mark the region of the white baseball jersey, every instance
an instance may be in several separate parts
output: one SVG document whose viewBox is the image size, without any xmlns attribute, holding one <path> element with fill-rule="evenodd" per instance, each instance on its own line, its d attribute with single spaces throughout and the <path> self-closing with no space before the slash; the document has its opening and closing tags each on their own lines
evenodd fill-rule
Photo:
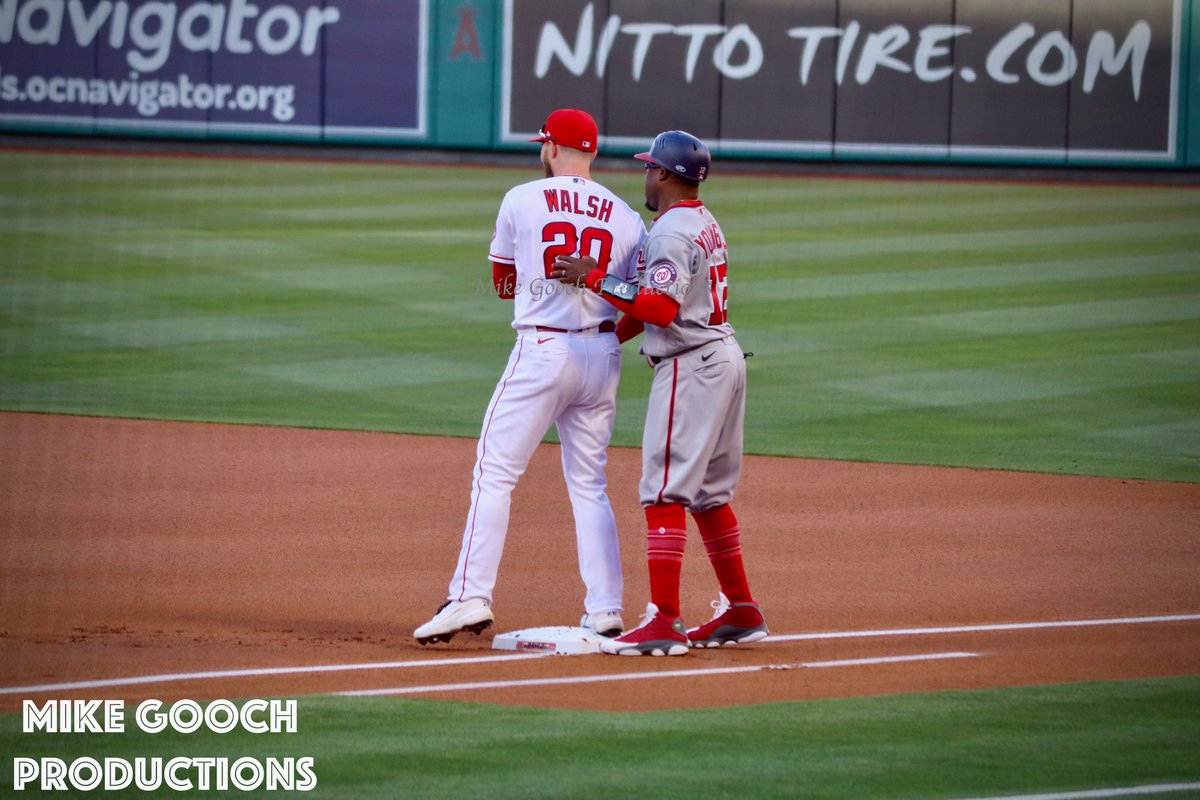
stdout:
<svg viewBox="0 0 1200 800">
<path fill-rule="evenodd" d="M 588 290 L 563 284 L 549 277 L 549 270 L 559 255 L 592 255 L 601 267 L 629 282 L 635 279 L 637 249 L 645 235 L 645 226 L 637 212 L 601 184 L 578 176 L 555 176 L 516 186 L 508 192 L 501 204 L 490 249 L 491 261 L 515 265 L 517 270 L 513 328 L 521 329 L 539 325 L 567 330 L 588 329 L 616 319 L 616 309 Z"/>
<path fill-rule="evenodd" d="M 680 304 L 679 314 L 670 326 L 663 328 L 648 323 L 645 327 L 643 353 L 653 357 L 671 357 L 732 335 L 734 331 L 727 321 L 727 246 L 718 222 L 699 200 L 676 203 L 654 222 L 638 257 L 639 285 L 669 294 Z"/>
<path fill-rule="evenodd" d="M 622 609 L 623 581 L 615 520 L 607 495 L 606 452 L 611 436 L 620 371 L 620 346 L 610 326 L 600 332 L 600 323 L 615 319 L 615 308 L 585 288 L 568 286 L 548 277 L 549 269 L 559 255 L 587 254 L 623 280 L 634 280 L 636 254 L 646 231 L 639 215 L 606 188 L 584 177 L 558 176 L 520 185 L 507 192 L 500 209 L 489 255 L 494 262 L 516 265 L 513 326 L 518 331 L 514 347 L 484 416 L 473 475 L 472 495 L 457 566 L 449 586 L 448 599 L 482 598 L 491 602 L 508 527 L 512 491 L 547 430 L 555 425 L 561 442 L 563 472 L 573 508 L 580 573 L 585 586 L 584 607 L 589 614 Z"/>
</svg>

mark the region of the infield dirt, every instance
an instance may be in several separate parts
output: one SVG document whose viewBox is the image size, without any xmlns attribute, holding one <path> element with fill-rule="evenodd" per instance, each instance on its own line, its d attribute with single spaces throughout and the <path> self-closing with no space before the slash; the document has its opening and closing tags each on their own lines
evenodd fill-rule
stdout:
<svg viewBox="0 0 1200 800">
<path fill-rule="evenodd" d="M 410 635 L 442 603 L 469 498 L 475 440 L 416 436 L 0 413 L 0 601 L 0 688 L 167 673 L 491 656 L 490 633 L 422 649 Z M 979 470 L 749 457 L 736 501 L 751 584 L 776 635 L 1200 613 L 1200 486 Z M 439 668 L 364 670 L 152 684 L 55 693 L 53 697 L 192 698 L 292 694 L 483 681 L 761 665 L 957 652 L 974 657 L 829 669 L 797 668 L 655 680 L 432 693 L 435 698 L 575 708 L 646 710 L 898 692 L 1193 674 L 1200 668 L 1200 620 L 1140 624 L 782 641 L 663 659 L 581 656 Z M 576 623 L 582 610 L 571 515 L 554 445 L 543 445 L 518 487 L 495 602 L 498 630 Z M 610 450 L 610 493 L 620 528 L 626 580 L 626 622 L 635 625 L 647 598 L 643 520 L 636 496 L 640 452 Z M 689 625 L 707 621 L 717 588 L 694 529 L 683 575 L 683 609 Z M 20 695 L 0 695 L 0 712 L 19 708 Z"/>
</svg>

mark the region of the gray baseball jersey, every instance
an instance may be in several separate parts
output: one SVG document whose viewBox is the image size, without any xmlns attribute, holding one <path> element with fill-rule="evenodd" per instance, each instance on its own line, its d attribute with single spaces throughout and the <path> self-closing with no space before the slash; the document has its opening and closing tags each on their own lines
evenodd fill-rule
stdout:
<svg viewBox="0 0 1200 800">
<path fill-rule="evenodd" d="M 643 352 L 651 357 L 671 357 L 734 334 L 727 320 L 727 270 L 728 252 L 724 237 L 716 220 L 700 200 L 677 203 L 657 218 L 642 245 L 638 260 L 639 285 L 666 293 L 679 303 L 680 309 L 675 322 L 666 328 L 646 325 Z"/>
<path fill-rule="evenodd" d="M 727 284 L 727 246 L 714 216 L 697 200 L 675 205 L 656 220 L 643 244 L 640 285 L 670 293 L 681 304 L 678 316 L 666 329 L 646 323 L 643 351 L 656 362 L 643 436 L 643 471 L 639 492 L 642 504 L 677 503 L 696 513 L 730 502 L 739 479 L 742 460 L 746 373 L 743 353 L 726 318 Z"/>
</svg>

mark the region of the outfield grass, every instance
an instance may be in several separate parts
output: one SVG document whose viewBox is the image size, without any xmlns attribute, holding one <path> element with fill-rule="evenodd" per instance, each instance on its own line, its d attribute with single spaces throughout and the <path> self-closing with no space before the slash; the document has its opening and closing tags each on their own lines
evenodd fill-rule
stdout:
<svg viewBox="0 0 1200 800">
<path fill-rule="evenodd" d="M 737 798 L 741 800 L 851 798 L 961 798 L 1200 782 L 1200 718 L 1194 713 L 1200 677 L 819 701 L 649 714 L 580 712 L 399 699 L 302 698 L 295 734 L 92 734 L 80 735 L 22 734 L 18 715 L 0 716 L 0 785 L 12 786 L 12 756 L 74 758 L 197 757 L 313 757 L 318 784 L 313 793 L 270 792 L 271 797 L 503 799 L 556 798 Z M 236 792 L 202 794 L 207 797 L 247 796 Z M 26 790 L 21 796 L 39 797 L 56 795 Z M 180 796 L 170 791 L 144 796 Z"/>
<path fill-rule="evenodd" d="M 750 452 L 843 459 L 957 465 L 1191 481 L 1200 481 L 1200 190 L 1178 188 L 735 177 L 716 175 L 704 191 L 731 244 L 731 318 L 752 358 L 746 443 Z M 509 185 L 536 177 L 535 168 L 516 170 L 146 157 L 142 158 L 0 153 L 0 409 L 210 420 L 473 436 L 511 343 L 509 305 L 487 294 L 486 250 L 498 201 Z M 650 373 L 628 348 L 614 441 L 637 447 Z M 634 172 L 602 176 L 623 197 L 638 199 L 642 179 Z"/>
</svg>

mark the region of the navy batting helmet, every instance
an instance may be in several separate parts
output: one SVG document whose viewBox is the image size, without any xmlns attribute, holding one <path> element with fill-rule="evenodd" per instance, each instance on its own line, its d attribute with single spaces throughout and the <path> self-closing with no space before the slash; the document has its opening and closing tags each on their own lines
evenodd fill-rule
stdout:
<svg viewBox="0 0 1200 800">
<path fill-rule="evenodd" d="M 673 130 L 660 133 L 654 141 L 649 151 L 635 155 L 637 159 L 658 165 L 672 172 L 696 181 L 705 181 L 711 162 L 711 155 L 706 145 L 696 137 L 684 131 Z"/>
</svg>

